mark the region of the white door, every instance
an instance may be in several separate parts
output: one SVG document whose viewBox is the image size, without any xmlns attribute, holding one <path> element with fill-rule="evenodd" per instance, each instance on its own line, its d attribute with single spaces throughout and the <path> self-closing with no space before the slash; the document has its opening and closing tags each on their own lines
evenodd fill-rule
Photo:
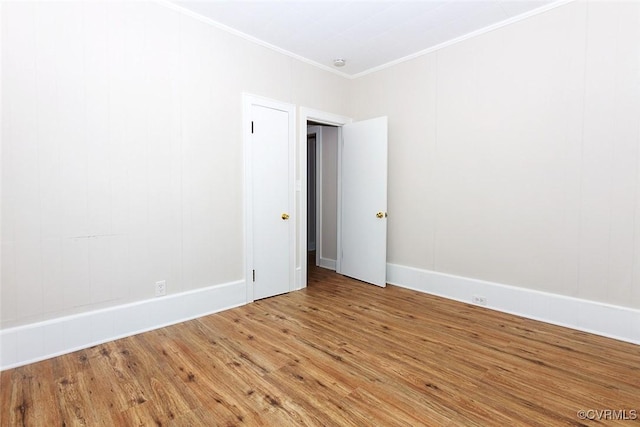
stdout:
<svg viewBox="0 0 640 427">
<path fill-rule="evenodd" d="M 339 266 L 339 273 L 382 287 L 386 286 L 386 246 L 387 224 L 387 116 L 342 126 L 341 187 L 340 212 L 340 244 L 341 256 Z"/>
<path fill-rule="evenodd" d="M 291 291 L 294 274 L 295 221 L 293 217 L 294 184 L 293 167 L 293 137 L 294 111 L 286 103 L 283 109 L 254 104 L 249 105 L 252 131 L 247 149 L 248 187 L 247 191 L 250 198 L 247 215 L 248 251 L 248 266 L 247 279 L 253 287 L 253 296 L 249 295 L 249 300 L 273 296 Z"/>
</svg>

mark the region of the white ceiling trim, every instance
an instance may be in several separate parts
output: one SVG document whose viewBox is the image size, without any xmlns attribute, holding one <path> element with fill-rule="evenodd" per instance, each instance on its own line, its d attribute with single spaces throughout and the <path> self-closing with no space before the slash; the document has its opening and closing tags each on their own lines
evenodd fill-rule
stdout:
<svg viewBox="0 0 640 427">
<path fill-rule="evenodd" d="M 354 78 L 352 76 L 338 70 L 311 60 L 302 56 L 276 46 L 257 38 L 220 23 L 214 20 L 199 14 L 183 7 L 168 0 L 155 0 L 160 4 L 188 16 L 227 32 L 264 47 L 311 65 L 348 79 Z"/>
<path fill-rule="evenodd" d="M 350 80 L 358 78 L 428 54 L 463 41 L 512 24 L 546 12 L 574 1 L 576 0 L 557 0 L 551 3 L 480 29 L 429 48 L 386 63 L 369 69 L 353 75 L 347 74 L 336 69 L 317 62 L 274 45 L 230 27 L 192 11 L 169 0 L 156 0 L 156 2 L 166 7 L 232 34 L 251 42 L 318 68 Z"/>
<path fill-rule="evenodd" d="M 466 40 L 495 30 L 543 13 L 553 9 L 575 1 L 576 0 L 558 0 L 517 16 L 512 17 L 491 25 L 458 37 L 429 48 L 383 64 L 353 75 L 346 76 L 351 79 L 355 79 L 390 67 L 419 57 L 439 50 Z"/>
</svg>

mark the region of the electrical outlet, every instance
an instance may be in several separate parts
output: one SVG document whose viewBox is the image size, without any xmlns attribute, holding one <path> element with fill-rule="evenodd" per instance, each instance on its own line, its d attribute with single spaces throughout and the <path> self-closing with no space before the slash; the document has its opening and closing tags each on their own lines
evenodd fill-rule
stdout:
<svg viewBox="0 0 640 427">
<path fill-rule="evenodd" d="M 166 295 L 166 282 L 167 281 L 163 280 L 161 281 L 157 281 L 155 284 L 155 296 L 162 296 Z"/>
<path fill-rule="evenodd" d="M 477 305 L 486 306 L 487 304 L 487 298 L 483 296 L 479 296 L 475 295 L 472 298 L 472 302 Z"/>
</svg>

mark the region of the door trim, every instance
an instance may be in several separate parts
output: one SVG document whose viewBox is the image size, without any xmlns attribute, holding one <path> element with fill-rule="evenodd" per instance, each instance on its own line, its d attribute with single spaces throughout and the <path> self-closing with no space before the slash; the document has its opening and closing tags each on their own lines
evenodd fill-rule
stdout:
<svg viewBox="0 0 640 427">
<path fill-rule="evenodd" d="M 297 288 L 302 288 L 307 286 L 307 256 L 306 252 L 307 242 L 307 173 L 307 121 L 313 121 L 322 124 L 337 126 L 341 128 L 344 125 L 353 122 L 352 118 L 305 107 L 300 107 L 299 122 L 299 142 L 300 187 L 300 195 L 298 204 L 300 211 L 298 217 L 298 253 L 297 257 L 300 262 L 299 268 L 299 274 L 296 279 L 296 284 Z M 340 272 L 340 257 L 341 247 L 340 238 L 338 238 L 338 246 L 336 272 Z M 338 185 L 340 186 L 341 162 L 340 150 L 338 150 Z M 338 216 L 338 221 L 337 228 L 339 237 L 341 232 L 340 216 Z M 338 211 L 340 211 L 340 197 L 338 197 Z M 339 140 L 341 145 L 341 135 L 339 135 Z M 340 195 L 340 187 L 339 186 L 338 191 Z"/>
<path fill-rule="evenodd" d="M 254 250 L 253 229 L 253 202 L 252 193 L 253 163 L 251 139 L 252 131 L 252 118 L 251 114 L 252 106 L 259 106 L 287 112 L 290 116 L 288 134 L 289 157 L 288 161 L 289 177 L 288 181 L 289 207 L 294 225 L 299 223 L 295 208 L 296 194 L 295 176 L 296 164 L 296 141 L 295 137 L 296 111 L 295 105 L 274 100 L 246 93 L 242 93 L 243 111 L 242 119 L 244 183 L 243 187 L 244 215 L 244 251 L 245 255 L 244 266 L 244 280 L 246 284 L 246 303 L 254 301 L 253 269 L 254 259 L 253 254 Z M 289 291 L 295 290 L 295 284 L 296 233 L 293 232 L 289 241 L 291 270 L 289 274 Z M 305 138 L 305 153 L 306 151 L 306 136 Z"/>
</svg>

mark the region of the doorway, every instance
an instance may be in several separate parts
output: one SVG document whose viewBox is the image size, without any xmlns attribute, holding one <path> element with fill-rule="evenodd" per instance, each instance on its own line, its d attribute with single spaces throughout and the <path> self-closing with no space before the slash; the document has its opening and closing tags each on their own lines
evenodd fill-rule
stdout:
<svg viewBox="0 0 640 427">
<path fill-rule="evenodd" d="M 299 217 L 296 282 L 298 289 L 308 285 L 308 206 L 307 189 L 309 177 L 308 170 L 308 152 L 307 129 L 308 124 L 337 128 L 338 135 L 337 154 L 337 225 L 335 267 L 337 273 L 349 276 L 365 282 L 384 287 L 386 283 L 386 225 L 387 221 L 386 202 L 387 158 L 387 117 L 381 117 L 354 123 L 347 117 L 301 107 L 300 112 L 299 133 L 300 149 L 299 153 L 300 177 L 297 186 L 300 191 L 298 201 Z M 322 239 L 315 239 L 315 246 L 322 245 Z M 316 228 L 320 230 L 324 227 L 316 220 Z M 348 224 L 346 236 L 343 230 L 343 224 Z M 319 257 L 318 264 L 322 261 L 323 250 Z M 323 238 L 329 234 L 319 231 Z M 316 137 L 316 151 L 319 144 Z M 323 201 L 322 197 L 315 199 Z"/>
<path fill-rule="evenodd" d="M 336 271 L 337 252 L 338 192 L 338 150 L 341 131 L 339 127 L 307 121 L 307 250 L 308 272 L 312 271 L 314 267 L 320 267 Z"/>
<path fill-rule="evenodd" d="M 299 202 L 299 218 L 300 220 L 298 238 L 298 253 L 297 257 L 299 261 L 297 275 L 297 288 L 306 287 L 308 275 L 307 225 L 308 219 L 307 192 L 308 170 L 308 160 L 307 143 L 301 143 L 299 152 L 300 178 L 300 186 L 301 192 Z M 300 107 L 299 113 L 299 141 L 307 141 L 307 126 L 311 125 L 340 127 L 352 121 L 351 118 L 304 107 Z M 340 169 L 338 163 L 337 174 L 338 183 L 340 178 Z M 339 260 L 336 258 L 336 264 L 334 268 L 338 269 Z M 339 230 L 339 224 L 335 227 Z M 316 240 L 316 249 L 318 244 Z"/>
</svg>

